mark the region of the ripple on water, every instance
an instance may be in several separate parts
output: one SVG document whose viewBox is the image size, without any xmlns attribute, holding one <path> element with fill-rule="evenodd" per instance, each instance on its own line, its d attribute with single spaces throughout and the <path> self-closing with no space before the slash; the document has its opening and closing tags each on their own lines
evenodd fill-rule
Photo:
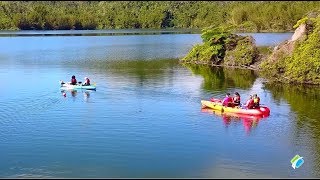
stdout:
<svg viewBox="0 0 320 180">
<path fill-rule="evenodd" d="M 51 172 L 46 168 L 48 167 L 36 168 L 30 168 L 14 167 L 15 168 L 10 168 L 10 170 L 14 170 L 16 173 L 13 175 L 11 175 L 7 178 L 54 178 L 54 176 L 52 176 L 53 172 Z M 54 172 L 58 174 L 60 173 L 58 172 Z"/>
<path fill-rule="evenodd" d="M 30 131 L 31 134 L 34 130 L 33 126 L 42 121 L 46 119 L 39 119 L 39 115 L 55 108 L 59 106 L 64 103 L 65 103 L 63 99 L 54 95 L 57 93 L 46 93 L 36 97 L 18 98 L 11 98 L 4 101 L 0 102 L 1 109 L 0 110 L 0 123 L 3 128 L 1 129 L 0 133 L 0 137 L 4 142 L 9 135 L 17 135 L 17 133 Z"/>
<path fill-rule="evenodd" d="M 194 41 L 194 35 L 183 40 L 175 36 L 146 36 L 140 37 L 132 36 L 107 38 L 82 36 L 67 38 L 61 36 L 44 38 L 39 36 L 35 38 L 30 37 L 18 38 L 1 38 L 2 44 L 12 45 L 0 49 L 2 56 L 0 75 L 12 77 L 4 79 L 5 84 L 10 83 L 11 87 L 1 90 L 3 96 L 0 100 L 0 141 L 2 158 L 0 172 L 2 176 L 25 178 L 80 177 L 146 177 L 167 177 L 171 176 L 190 177 L 254 177 L 287 176 L 290 165 L 291 152 L 295 152 L 316 162 L 316 147 L 319 138 L 313 138 L 309 134 L 317 135 L 316 115 L 305 117 L 300 115 L 301 120 L 291 112 L 290 107 L 284 97 L 292 92 L 283 94 L 280 89 L 262 91 L 262 83 L 258 78 L 252 86 L 253 81 L 237 73 L 229 75 L 236 78 L 229 79 L 228 70 L 204 72 L 172 64 L 170 60 L 140 63 L 140 59 L 152 59 L 156 57 L 173 57 L 186 53 Z M 222 117 L 201 113 L 201 99 L 209 99 L 210 97 L 223 98 L 227 92 L 239 91 L 243 100 L 256 91 L 264 103 L 270 105 L 271 111 L 270 117 L 260 121 L 248 137 L 242 120 L 234 120 L 227 128 Z M 86 99 L 80 90 L 74 97 L 68 92 L 65 98 L 57 88 L 57 80 L 68 78 L 75 73 L 77 77 L 88 76 L 97 81 L 98 89 Z M 31 38 L 34 40 L 30 48 L 21 45 Z M 111 66 L 111 61 L 122 61 L 126 59 L 130 61 Z M 29 82 L 41 84 L 38 89 L 27 85 Z M 307 176 L 312 172 L 318 172 L 319 166 L 313 170 L 301 174 Z M 19 81 L 21 77 L 31 80 L 26 83 Z M 306 103 L 311 110 L 317 108 Z M 294 172 L 301 173 L 303 168 Z M 312 163 L 307 163 L 304 167 L 308 167 Z M 207 169 L 207 174 L 201 172 Z M 198 42 L 201 38 L 197 34 Z M 296 108 L 301 109 L 298 103 Z M 134 58 L 139 60 L 131 62 Z M 293 92 L 293 96 L 299 95 Z"/>
<path fill-rule="evenodd" d="M 256 165 L 257 162 L 252 162 L 248 161 L 244 162 L 237 162 L 233 160 L 229 159 L 219 158 L 215 165 L 213 165 L 212 169 L 209 169 L 205 170 L 205 177 L 214 178 L 270 178 L 275 177 L 274 175 L 264 172 L 262 168 L 258 168 Z M 254 171 L 251 170 L 254 169 Z"/>
</svg>

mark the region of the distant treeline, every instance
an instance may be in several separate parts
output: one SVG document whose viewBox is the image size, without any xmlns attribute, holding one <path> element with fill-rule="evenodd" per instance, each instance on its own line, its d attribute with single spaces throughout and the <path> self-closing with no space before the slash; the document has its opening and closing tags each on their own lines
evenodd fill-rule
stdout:
<svg viewBox="0 0 320 180">
<path fill-rule="evenodd" d="M 293 25 L 307 13 L 313 10 L 320 9 L 320 2 L 306 1 L 246 1 L 244 2 L 238 1 L 139 1 L 0 1 L 0 30 L 51 30 L 88 29 L 92 30 L 97 29 L 116 29 L 139 28 L 151 28 L 155 29 L 166 28 L 202 28 L 227 24 L 237 26 L 239 31 L 256 32 L 266 31 L 270 32 L 275 31 L 293 31 Z"/>
</svg>

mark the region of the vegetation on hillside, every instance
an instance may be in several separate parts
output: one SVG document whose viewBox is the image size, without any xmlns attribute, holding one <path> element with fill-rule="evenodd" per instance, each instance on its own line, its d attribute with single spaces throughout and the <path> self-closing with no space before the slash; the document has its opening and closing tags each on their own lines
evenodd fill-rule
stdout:
<svg viewBox="0 0 320 180">
<path fill-rule="evenodd" d="M 224 26 L 220 26 L 212 28 L 208 28 L 204 29 L 201 36 L 203 40 L 203 44 L 196 44 L 191 50 L 181 61 L 184 63 L 203 64 L 250 67 L 253 66 L 262 70 L 262 75 L 272 81 L 274 80 L 283 82 L 303 84 L 320 84 L 320 16 L 320 12 L 316 11 L 310 13 L 297 22 L 293 27 L 298 29 L 291 40 L 286 40 L 274 49 L 272 53 L 270 53 L 270 49 L 257 48 L 252 37 L 248 36 L 241 36 L 233 34 L 232 35 L 230 25 L 229 29 Z M 259 50 L 264 50 L 263 52 L 259 52 Z"/>
<path fill-rule="evenodd" d="M 192 63 L 209 64 L 221 65 L 234 66 L 249 66 L 254 63 L 257 58 L 258 52 L 254 40 L 251 36 L 242 36 L 230 33 L 233 28 L 232 26 L 226 27 L 220 26 L 213 28 L 208 28 L 204 29 L 201 36 L 203 40 L 203 44 L 198 44 L 194 46 L 191 50 L 182 60 L 182 62 Z"/>
<path fill-rule="evenodd" d="M 277 59 L 270 58 L 262 63 L 261 66 L 264 75 L 268 77 L 272 77 L 277 80 L 290 82 L 295 83 L 320 84 L 320 26 L 320 16 L 315 17 L 305 17 L 298 21 L 296 27 L 302 24 L 306 24 L 306 34 L 298 41 L 294 44 L 294 48 L 292 53 L 288 55 L 284 53 L 278 55 Z"/>
<path fill-rule="evenodd" d="M 80 29 L 102 29 L 145 28 L 203 28 L 211 26 L 219 26 L 223 24 L 236 26 L 239 31 L 253 32 L 270 31 L 292 31 L 295 23 L 308 12 L 320 8 L 320 2 L 304 1 L 269 1 L 199 1 L 0 1 L 0 30 L 18 29 L 25 30 L 57 30 Z"/>
</svg>

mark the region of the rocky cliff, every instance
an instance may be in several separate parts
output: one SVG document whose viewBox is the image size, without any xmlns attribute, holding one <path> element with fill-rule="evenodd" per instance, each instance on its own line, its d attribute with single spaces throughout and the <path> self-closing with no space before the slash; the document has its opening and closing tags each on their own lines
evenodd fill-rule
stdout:
<svg viewBox="0 0 320 180">
<path fill-rule="evenodd" d="M 310 13 L 308 16 L 298 21 L 295 27 L 297 28 L 294 33 L 290 40 L 285 41 L 274 48 L 272 53 L 259 67 L 262 71 L 262 75 L 269 78 L 272 82 L 273 80 L 290 83 L 309 84 L 320 84 L 320 18 L 319 13 Z"/>
</svg>

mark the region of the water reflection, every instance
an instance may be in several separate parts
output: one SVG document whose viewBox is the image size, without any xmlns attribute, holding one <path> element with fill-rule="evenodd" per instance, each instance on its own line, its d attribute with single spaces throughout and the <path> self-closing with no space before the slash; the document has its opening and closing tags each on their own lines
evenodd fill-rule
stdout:
<svg viewBox="0 0 320 180">
<path fill-rule="evenodd" d="M 158 59 L 150 61 L 146 60 L 133 60 L 111 61 L 98 61 L 93 63 L 94 68 L 98 70 L 103 71 L 108 73 L 111 72 L 111 73 L 121 77 L 125 77 L 136 82 L 140 86 L 149 81 L 152 80 L 152 82 L 160 82 L 164 81 L 169 77 L 173 76 L 174 70 L 176 68 L 180 65 L 177 59 Z"/>
<path fill-rule="evenodd" d="M 88 101 L 90 97 L 90 91 L 95 91 L 93 90 L 61 90 L 61 93 L 63 97 L 68 97 L 68 92 L 71 96 L 71 97 L 75 98 L 78 94 L 83 94 L 83 97 L 86 102 L 88 102 Z"/>
<path fill-rule="evenodd" d="M 102 61 L 95 62 L 94 67 L 97 69 L 102 69 L 114 73 L 127 76 L 130 75 L 136 75 L 139 79 L 143 80 L 147 78 L 148 77 L 153 77 L 160 76 L 164 74 L 168 68 L 172 68 L 176 67 L 179 63 L 177 59 L 157 59 L 159 60 L 154 60 L 150 61 L 146 60 L 134 60 L 112 61 Z"/>
<path fill-rule="evenodd" d="M 264 88 L 270 91 L 273 97 L 277 104 L 280 104 L 283 100 L 287 102 L 290 106 L 291 110 L 295 116 L 293 123 L 294 125 L 292 128 L 292 136 L 296 145 L 298 143 L 302 146 L 310 146 L 311 143 L 314 150 L 313 156 L 314 155 L 315 162 L 316 162 L 320 162 L 320 112 L 318 108 L 320 100 L 320 95 L 319 86 L 311 86 L 278 84 L 272 84 L 266 83 Z M 314 170 L 315 176 L 320 176 L 320 163 L 315 163 Z"/>
<path fill-rule="evenodd" d="M 287 101 L 290 106 L 291 110 L 297 115 L 296 128 L 295 132 L 299 132 L 304 129 L 308 128 L 312 129 L 312 136 L 317 138 L 320 144 L 320 114 L 318 108 L 320 100 L 320 94 L 319 87 L 301 86 L 284 85 L 284 84 L 278 85 L 280 84 L 266 84 L 264 88 L 271 91 L 274 100 L 278 103 L 282 100 Z"/>
<path fill-rule="evenodd" d="M 213 114 L 222 118 L 222 120 L 226 128 L 228 128 L 232 122 L 236 122 L 235 123 L 242 121 L 242 124 L 244 127 L 246 134 L 249 135 L 252 130 L 252 129 L 256 128 L 260 120 L 264 117 L 245 115 L 240 115 L 226 112 L 222 113 L 222 112 L 218 110 L 214 110 L 209 108 L 202 108 L 201 111 L 202 112 Z"/>
<path fill-rule="evenodd" d="M 210 91 L 213 90 L 225 90 L 229 87 L 237 87 L 245 89 L 247 89 L 251 88 L 257 77 L 257 76 L 254 71 L 250 70 L 242 69 L 232 69 L 228 68 L 228 69 L 221 67 L 212 67 L 205 65 L 184 64 L 184 66 L 191 70 L 195 75 L 200 75 L 204 78 L 204 82 L 202 86 L 204 90 Z"/>
<path fill-rule="evenodd" d="M 87 103 L 90 97 L 90 93 L 87 91 L 86 91 L 82 94 L 84 95 L 84 99 Z"/>
</svg>

